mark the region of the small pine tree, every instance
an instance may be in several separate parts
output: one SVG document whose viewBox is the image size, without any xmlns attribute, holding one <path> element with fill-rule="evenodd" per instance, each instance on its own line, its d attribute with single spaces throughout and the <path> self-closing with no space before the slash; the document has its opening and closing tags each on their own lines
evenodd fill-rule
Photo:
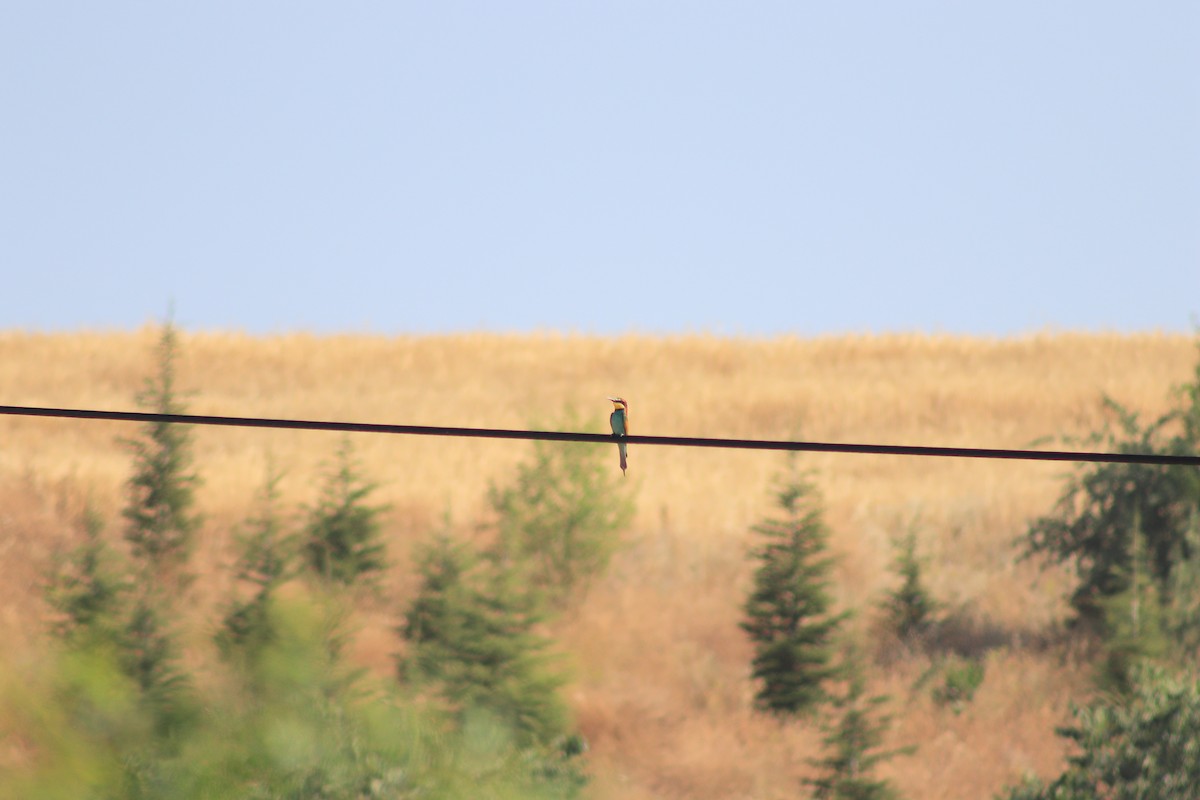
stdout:
<svg viewBox="0 0 1200 800">
<path fill-rule="evenodd" d="M 163 599 L 157 591 L 144 591 L 136 601 L 128 618 L 118 634 L 118 656 L 122 671 L 134 681 L 148 707 L 153 713 L 160 735 L 168 735 L 186 720 L 191 710 L 188 703 L 189 681 L 180 667 L 176 643 L 162 615 Z"/>
<path fill-rule="evenodd" d="M 833 561 L 825 555 L 827 533 L 816 488 L 793 469 L 782 481 L 776 500 L 782 516 L 759 523 L 753 530 L 766 541 L 751 553 L 759 562 L 752 591 L 744 607 L 746 618 L 741 624 L 756 646 L 751 675 L 761 684 L 755 698 L 760 708 L 782 716 L 805 712 L 826 698 L 824 683 L 838 673 L 834 660 L 834 637 L 846 615 L 832 615 L 827 576 Z"/>
<path fill-rule="evenodd" d="M 513 575 L 497 570 L 494 565 L 443 535 L 421 555 L 420 569 L 423 584 L 405 614 L 405 621 L 399 632 L 409 645 L 409 654 L 398 663 L 400 677 L 418 684 L 434 683 L 444 698 L 462 714 L 483 710 L 515 732 L 521 745 L 549 743 L 566 732 L 567 714 L 558 693 L 562 678 L 548 669 L 545 652 L 548 642 L 533 630 L 538 619 L 513 581 Z"/>
<path fill-rule="evenodd" d="M 126 523 L 125 536 L 132 546 L 134 554 L 143 560 L 158 580 L 175 576 L 183 568 L 190 553 L 193 535 L 200 523 L 199 516 L 193 511 L 194 491 L 200 480 L 191 469 L 190 434 L 187 426 L 159 421 L 145 423 L 142 438 L 124 440 L 134 453 L 134 473 L 128 483 L 128 500 L 123 512 Z M 157 374 L 147 382 L 137 399 L 140 407 L 158 414 L 181 414 L 185 412 L 176 383 L 176 364 L 178 356 L 178 333 L 169 319 L 164 325 L 159 341 L 157 357 Z"/>
<path fill-rule="evenodd" d="M 886 780 L 874 778 L 872 774 L 877 765 L 899 755 L 911 753 L 915 748 L 881 749 L 883 738 L 890 724 L 890 716 L 875 716 L 877 709 L 888 701 L 886 696 L 865 697 L 865 678 L 857 655 L 852 650 L 844 664 L 847 681 L 846 694 L 833 699 L 833 707 L 841 713 L 837 722 L 823 725 L 825 733 L 823 740 L 828 752 L 824 758 L 811 760 L 810 764 L 822 770 L 818 777 L 806 782 L 813 787 L 815 800 L 892 800 L 899 796 L 895 788 Z"/>
<path fill-rule="evenodd" d="M 902 580 L 900 586 L 888 593 L 882 607 L 886 626 L 900 638 L 907 641 L 921 638 L 928 632 L 940 607 L 927 591 L 922 576 L 923 563 L 916 553 L 916 532 L 910 531 L 895 542 L 896 552 L 892 567 Z"/>
<path fill-rule="evenodd" d="M 339 448 L 335 465 L 329 474 L 319 502 L 312 511 L 303 535 L 302 553 L 307 567 L 314 573 L 330 581 L 350 585 L 385 568 L 385 548 L 381 541 L 380 517 L 386 507 L 367 505 L 366 500 L 377 486 L 364 481 L 354 460 L 350 440 L 346 437 Z"/>
<path fill-rule="evenodd" d="M 47 591 L 47 601 L 61 616 L 54 626 L 56 633 L 64 638 L 106 638 L 112 634 L 123 611 L 125 595 L 129 588 L 129 581 L 115 555 L 102 538 L 103 520 L 90 504 L 84 509 L 82 521 L 85 540 L 62 560 L 56 573 L 51 575 Z"/>
<path fill-rule="evenodd" d="M 268 608 L 274 591 L 288 576 L 292 558 L 288 543 L 281 535 L 281 524 L 277 509 L 279 495 L 278 486 L 281 476 L 269 462 L 259 514 L 251 519 L 249 532 L 240 538 L 241 551 L 236 576 L 238 584 L 250 588 L 249 599 L 236 599 L 230 604 L 217 637 L 218 644 L 226 656 L 239 649 L 259 650 L 274 637 Z"/>
<path fill-rule="evenodd" d="M 552 603 L 560 603 L 604 571 L 617 547 L 617 533 L 631 521 L 635 508 L 620 478 L 615 477 L 601 450 L 588 445 L 536 442 L 532 462 L 519 464 L 513 484 L 502 488 L 492 486 L 489 500 L 498 517 L 498 543 L 494 555 L 510 567 L 525 570 L 531 587 L 543 592 Z"/>
</svg>

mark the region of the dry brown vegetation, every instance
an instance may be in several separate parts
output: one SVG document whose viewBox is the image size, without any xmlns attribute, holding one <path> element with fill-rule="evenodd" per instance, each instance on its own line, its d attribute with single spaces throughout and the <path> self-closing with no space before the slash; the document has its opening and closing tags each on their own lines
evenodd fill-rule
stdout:
<svg viewBox="0 0 1200 800">
<path fill-rule="evenodd" d="M 558 424 L 571 408 L 601 432 L 612 392 L 630 399 L 633 433 L 1008 447 L 1023 447 L 1045 435 L 1089 432 L 1099 421 L 1102 393 L 1150 415 L 1166 410 L 1171 387 L 1187 379 L 1197 356 L 1191 338 L 1176 335 L 1038 334 L 1004 340 L 911 335 L 755 339 L 484 335 L 409 337 L 184 334 L 179 374 L 194 413 L 494 427 Z M 629 477 L 639 513 L 605 579 L 555 629 L 574 674 L 568 697 L 590 746 L 595 797 L 791 797 L 820 741 L 810 725 L 777 723 L 752 712 L 748 645 L 736 624 L 752 568 L 745 558 L 750 526 L 770 510 L 770 483 L 781 457 L 759 452 L 633 447 Z M 917 755 L 892 762 L 883 770 L 909 798 L 987 797 L 1025 772 L 1054 773 L 1064 753 L 1052 727 L 1065 720 L 1068 701 L 1089 691 L 1089 665 L 1069 648 L 1052 642 L 1070 575 L 1017 561 L 1015 541 L 1030 518 L 1047 510 L 1061 487 L 1062 464 L 806 454 L 826 501 L 841 605 L 862 609 L 857 627 L 872 637 L 869 609 L 890 585 L 890 538 L 913 525 L 929 564 L 930 589 L 964 621 L 945 644 L 984 657 L 988 672 L 976 699 L 956 715 L 913 688 L 935 655 L 889 651 L 872 668 L 871 690 L 892 694 L 893 744 L 919 744 Z M 53 554 L 79 535 L 75 519 L 85 499 L 116 520 L 130 461 L 117 439 L 135 432 L 127 424 L 0 417 L 0 626 L 11 645 L 35 635 L 44 616 L 37 585 Z M 399 644 L 392 629 L 413 586 L 408 551 L 450 514 L 452 526 L 465 536 L 486 514 L 486 491 L 530 451 L 522 442 L 358 435 L 353 442 L 367 474 L 381 484 L 375 498 L 391 505 L 386 524 L 394 567 L 380 599 L 366 601 L 354 656 L 385 672 Z M 287 470 L 280 491 L 293 509 L 315 500 L 321 464 L 335 453 L 336 434 L 206 428 L 194 431 L 196 466 L 205 481 L 197 500 L 207 517 L 196 563 L 210 577 L 195 589 L 199 619 L 226 591 L 232 526 L 245 517 L 262 482 L 267 453 Z M 151 367 L 156 328 L 134 332 L 0 333 L 0 378 L 5 404 L 127 409 Z"/>
</svg>

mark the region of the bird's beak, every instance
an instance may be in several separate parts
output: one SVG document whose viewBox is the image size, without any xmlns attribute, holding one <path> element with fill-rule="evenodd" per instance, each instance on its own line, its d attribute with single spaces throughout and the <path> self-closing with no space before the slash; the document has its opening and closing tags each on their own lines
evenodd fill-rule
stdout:
<svg viewBox="0 0 1200 800">
<path fill-rule="evenodd" d="M 615 403 L 619 403 L 621 399 L 613 397 L 608 397 L 607 399 L 612 402 Z"/>
</svg>

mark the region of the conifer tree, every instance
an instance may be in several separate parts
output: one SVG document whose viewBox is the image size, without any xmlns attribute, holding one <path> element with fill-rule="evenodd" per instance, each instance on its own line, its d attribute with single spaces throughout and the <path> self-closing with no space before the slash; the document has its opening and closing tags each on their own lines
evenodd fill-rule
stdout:
<svg viewBox="0 0 1200 800">
<path fill-rule="evenodd" d="M 902 580 L 900 586 L 889 592 L 882 605 L 885 621 L 891 631 L 905 641 L 923 636 L 929 629 L 940 606 L 929 594 L 922 577 L 923 563 L 916 553 L 916 532 L 910 531 L 896 542 L 896 554 L 892 567 Z"/>
<path fill-rule="evenodd" d="M 160 735 L 168 735 L 186 720 L 191 710 L 189 706 L 189 680 L 179 663 L 178 646 L 161 610 L 166 606 L 160 589 L 142 589 L 118 635 L 118 656 L 123 673 L 133 679 L 153 717 Z"/>
<path fill-rule="evenodd" d="M 567 714 L 557 692 L 564 680 L 549 668 L 545 651 L 549 642 L 533 630 L 538 619 L 525 594 L 513 585 L 514 575 L 497 569 L 494 565 L 443 534 L 420 556 L 421 588 L 406 612 L 400 632 L 409 645 L 409 655 L 398 664 L 401 677 L 417 684 L 433 684 L 456 710 L 464 714 L 481 710 L 494 716 L 515 733 L 521 746 L 548 743 L 566 732 Z"/>
<path fill-rule="evenodd" d="M 815 800 L 892 800 L 899 795 L 888 781 L 874 777 L 872 773 L 877 765 L 898 755 L 911 753 L 913 748 L 886 750 L 880 748 L 890 722 L 889 715 L 876 716 L 878 708 L 888 700 L 885 696 L 866 697 L 865 678 L 857 654 L 851 651 L 845 661 L 846 693 L 833 699 L 833 708 L 841 714 L 836 723 L 824 725 L 824 743 L 828 752 L 824 758 L 809 761 L 821 770 L 818 777 L 807 782 L 814 790 Z"/>
<path fill-rule="evenodd" d="M 789 474 L 782 478 L 776 497 L 780 515 L 766 520 L 752 528 L 764 542 L 751 553 L 759 563 L 751 593 L 744 606 L 745 618 L 741 625 L 756 646 L 751 675 L 760 683 L 755 702 L 763 709 L 779 715 L 794 715 L 811 709 L 826 697 L 825 682 L 836 675 L 833 639 L 846 615 L 832 614 L 828 575 L 832 562 L 825 554 L 827 534 L 822 508 L 815 487 L 796 472 L 793 460 Z"/>
<path fill-rule="evenodd" d="M 364 480 L 354 459 L 351 441 L 346 437 L 339 448 L 335 464 L 328 475 L 319 502 L 312 510 L 304 533 L 302 552 L 306 564 L 311 571 L 327 580 L 347 585 L 357 582 L 385 568 L 385 548 L 382 542 L 380 517 L 385 507 L 369 505 L 365 500 L 378 487 Z"/>
<path fill-rule="evenodd" d="M 525 571 L 530 588 L 543 593 L 552 604 L 560 604 L 603 572 L 617 548 L 619 532 L 631 521 L 635 509 L 620 477 L 616 477 L 600 449 L 585 444 L 535 442 L 532 461 L 518 465 L 512 485 L 490 488 L 490 502 L 498 517 L 498 543 L 491 556 L 507 563 L 507 568 Z"/>
<path fill-rule="evenodd" d="M 84 638 L 103 639 L 111 636 L 119 622 L 129 587 L 129 581 L 117 556 L 102 538 L 103 519 L 89 504 L 84 510 L 82 520 L 85 540 L 61 561 L 47 588 L 47 601 L 62 616 L 54 626 L 56 633 L 65 638 Z"/>
<path fill-rule="evenodd" d="M 179 578 L 190 552 L 193 535 L 199 525 L 199 516 L 193 511 L 194 491 L 199 481 L 191 467 L 190 434 L 188 426 L 158 421 L 144 423 L 142 437 L 125 441 L 134 453 L 134 472 L 128 484 L 128 500 L 123 512 L 126 523 L 125 535 L 133 550 L 157 579 Z M 169 318 L 162 330 L 157 350 L 157 373 L 148 380 L 137 398 L 139 406 L 148 411 L 161 414 L 181 414 L 186 411 L 176 384 L 176 365 L 178 357 L 178 333 Z"/>
<path fill-rule="evenodd" d="M 273 637 L 269 606 L 274 591 L 288 576 L 292 560 L 288 541 L 282 536 L 281 525 L 277 508 L 279 493 L 278 486 L 281 476 L 269 462 L 259 513 L 251 519 L 249 532 L 240 538 L 241 551 L 236 576 L 238 584 L 249 589 L 251 595 L 245 599 L 237 598 L 230 604 L 217 637 L 218 644 L 227 655 L 238 649 L 261 650 Z"/>
</svg>

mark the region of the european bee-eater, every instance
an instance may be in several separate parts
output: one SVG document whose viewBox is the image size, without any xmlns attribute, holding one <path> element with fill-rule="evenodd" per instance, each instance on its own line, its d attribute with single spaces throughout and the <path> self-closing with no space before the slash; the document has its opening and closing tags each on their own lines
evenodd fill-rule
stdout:
<svg viewBox="0 0 1200 800">
<path fill-rule="evenodd" d="M 629 411 L 628 404 L 624 399 L 617 397 L 608 397 L 615 407 L 610 417 L 610 424 L 613 434 L 619 437 L 626 437 L 629 433 Z M 624 476 L 627 467 L 627 444 L 623 441 L 618 441 L 620 460 L 619 464 Z"/>
</svg>

